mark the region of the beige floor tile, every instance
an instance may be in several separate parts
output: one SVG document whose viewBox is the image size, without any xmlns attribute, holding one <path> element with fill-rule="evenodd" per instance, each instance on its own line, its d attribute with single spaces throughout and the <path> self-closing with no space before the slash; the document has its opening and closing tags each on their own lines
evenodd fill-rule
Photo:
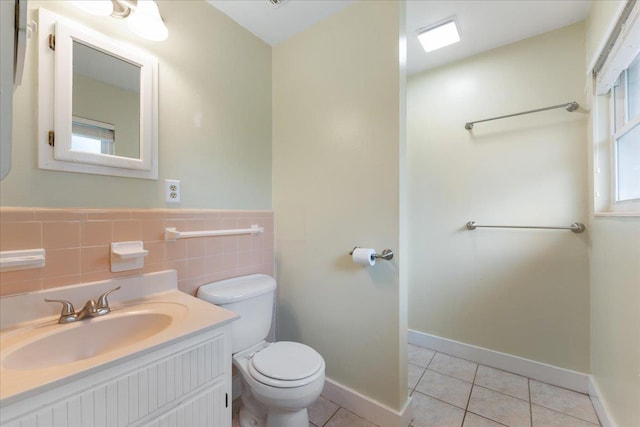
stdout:
<svg viewBox="0 0 640 427">
<path fill-rule="evenodd" d="M 331 418 L 327 424 L 323 427 L 376 427 L 375 425 L 343 408 L 340 408 Z"/>
<path fill-rule="evenodd" d="M 437 353 L 434 357 L 429 366 L 430 369 L 449 375 L 468 382 L 473 382 L 478 364 L 469 361 L 451 356 L 441 353 Z"/>
<path fill-rule="evenodd" d="M 535 405 L 532 405 L 532 411 L 533 427 L 595 427 L 600 424 L 593 424 L 547 408 Z"/>
<path fill-rule="evenodd" d="M 529 401 L 529 394 L 528 379 L 525 377 L 489 367 L 481 365 L 479 365 L 475 380 L 475 384 L 524 400 Z"/>
<path fill-rule="evenodd" d="M 467 412 L 464 420 L 463 427 L 503 427 L 504 425 L 493 421 L 472 413 L 471 412 Z"/>
<path fill-rule="evenodd" d="M 432 350 L 412 344 L 408 344 L 408 359 L 409 363 L 425 368 L 427 367 L 435 354 L 436 353 Z"/>
<path fill-rule="evenodd" d="M 339 410 L 339 405 L 338 405 L 322 396 L 320 396 L 312 406 L 308 408 L 309 418 L 310 422 L 318 426 L 322 426 Z"/>
<path fill-rule="evenodd" d="M 497 392 L 474 385 L 469 403 L 468 410 L 484 417 L 512 427 L 531 427 L 529 403 Z"/>
<path fill-rule="evenodd" d="M 412 396 L 413 408 L 413 420 L 410 425 L 413 427 L 461 427 L 464 415 L 464 410 L 424 395 L 418 392 L 414 392 Z"/>
<path fill-rule="evenodd" d="M 417 384 L 421 377 L 425 371 L 425 368 L 409 363 L 408 368 L 408 388 L 413 389 Z"/>
<path fill-rule="evenodd" d="M 530 380 L 531 400 L 532 403 L 552 409 L 592 423 L 598 423 L 598 419 L 596 415 L 590 399 L 587 395 L 564 389 L 540 382 L 534 380 Z"/>
<path fill-rule="evenodd" d="M 416 387 L 416 390 L 431 397 L 438 399 L 461 408 L 466 409 L 472 384 L 437 372 L 429 369 L 427 370 Z"/>
</svg>

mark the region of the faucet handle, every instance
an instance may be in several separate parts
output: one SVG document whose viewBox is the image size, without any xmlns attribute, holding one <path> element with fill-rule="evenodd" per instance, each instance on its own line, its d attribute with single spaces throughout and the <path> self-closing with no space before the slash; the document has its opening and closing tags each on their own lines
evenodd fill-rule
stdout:
<svg viewBox="0 0 640 427">
<path fill-rule="evenodd" d="M 64 300 L 44 299 L 45 302 L 55 302 L 60 303 L 63 305 L 61 313 L 61 316 L 65 316 L 72 315 L 76 312 L 71 302 Z"/>
<path fill-rule="evenodd" d="M 72 303 L 66 300 L 62 300 L 44 299 L 45 302 L 55 302 L 60 303 L 63 305 L 61 313 L 57 323 L 63 324 L 68 323 L 75 321 L 78 317 L 72 304 Z"/>
<path fill-rule="evenodd" d="M 118 287 L 109 290 L 103 293 L 98 299 L 96 305 L 97 310 L 104 309 L 109 309 L 109 304 L 107 298 L 108 295 L 113 292 L 118 290 L 122 287 L 120 286 L 116 286 Z"/>
</svg>

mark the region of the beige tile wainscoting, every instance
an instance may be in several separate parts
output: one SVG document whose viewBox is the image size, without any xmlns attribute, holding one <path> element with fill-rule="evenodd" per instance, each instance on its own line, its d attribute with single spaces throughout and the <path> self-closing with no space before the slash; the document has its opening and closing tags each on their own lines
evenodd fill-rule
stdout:
<svg viewBox="0 0 640 427">
<path fill-rule="evenodd" d="M 0 295 L 3 296 L 51 288 L 172 269 L 178 270 L 178 289 L 193 295 L 200 285 L 213 281 L 246 274 L 259 273 L 274 275 L 274 231 L 272 211 L 138 209 L 51 209 L 4 207 L 0 209 L 0 251 L 45 248 L 46 264 L 44 268 L 2 272 L 0 276 Z M 144 259 L 144 268 L 116 273 L 110 272 L 110 242 L 144 241 L 144 248 L 150 252 Z M 164 241 L 164 227 L 174 227 L 180 231 L 191 231 L 248 228 L 254 223 L 264 228 L 264 233 L 253 235 L 203 237 Z"/>
</svg>

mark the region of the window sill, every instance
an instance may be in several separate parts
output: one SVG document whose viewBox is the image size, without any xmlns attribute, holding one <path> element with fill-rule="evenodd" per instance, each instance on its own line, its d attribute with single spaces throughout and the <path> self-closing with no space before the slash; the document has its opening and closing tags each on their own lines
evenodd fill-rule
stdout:
<svg viewBox="0 0 640 427">
<path fill-rule="evenodd" d="M 598 217 L 640 217 L 640 211 L 621 211 L 617 212 L 611 211 L 603 211 L 601 212 L 594 212 L 593 216 Z"/>
</svg>

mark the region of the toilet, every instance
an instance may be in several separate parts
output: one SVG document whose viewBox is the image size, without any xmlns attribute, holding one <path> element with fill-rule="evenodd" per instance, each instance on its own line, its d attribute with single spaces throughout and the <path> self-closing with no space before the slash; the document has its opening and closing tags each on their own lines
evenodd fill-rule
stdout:
<svg viewBox="0 0 640 427">
<path fill-rule="evenodd" d="M 242 378 L 241 406 L 239 418 L 241 427 L 308 427 L 309 423 L 307 408 L 319 397 L 324 386 L 325 374 L 325 363 L 321 355 L 312 348 L 301 343 L 286 341 L 270 343 L 266 339 L 271 328 L 276 284 L 274 277 L 262 274 L 254 274 L 211 283 L 202 286 L 198 289 L 197 297 L 236 313 L 241 317 L 231 324 L 232 359 Z"/>
</svg>

